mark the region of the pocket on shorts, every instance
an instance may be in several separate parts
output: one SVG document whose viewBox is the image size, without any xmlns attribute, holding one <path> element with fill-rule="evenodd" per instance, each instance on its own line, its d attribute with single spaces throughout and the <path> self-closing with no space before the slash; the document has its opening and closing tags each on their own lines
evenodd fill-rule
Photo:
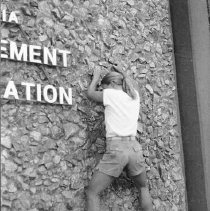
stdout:
<svg viewBox="0 0 210 211">
<path fill-rule="evenodd" d="M 121 164 L 125 157 L 125 155 L 121 149 L 120 151 L 120 148 L 114 145 L 110 145 L 110 147 L 108 144 L 107 149 L 103 156 L 102 161 L 108 162 L 116 165 L 117 164 L 121 165 Z"/>
<path fill-rule="evenodd" d="M 111 143 L 107 145 L 107 149 L 104 155 L 105 155 L 105 158 L 111 159 L 115 162 L 119 162 L 120 163 L 122 161 L 124 154 L 122 149 L 120 145 L 115 143 Z"/>
</svg>

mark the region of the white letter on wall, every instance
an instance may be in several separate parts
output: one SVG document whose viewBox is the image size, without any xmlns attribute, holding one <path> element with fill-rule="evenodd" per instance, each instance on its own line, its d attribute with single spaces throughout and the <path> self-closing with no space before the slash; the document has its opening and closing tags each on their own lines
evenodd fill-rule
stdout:
<svg viewBox="0 0 210 211">
<path fill-rule="evenodd" d="M 37 84 L 37 101 L 41 101 L 41 84 Z"/>
<path fill-rule="evenodd" d="M 7 10 L 5 9 L 4 9 L 0 12 L 2 12 L 2 21 L 7 21 L 7 15 L 6 14 Z M 2 4 L 2 6 L 3 6 L 3 5 Z"/>
<path fill-rule="evenodd" d="M 15 57 L 16 57 L 18 61 L 22 61 L 21 60 L 23 57 L 23 61 L 27 61 L 27 44 L 22 44 L 20 49 L 18 53 L 18 51 L 17 44 L 15 42 L 11 41 L 10 44 L 10 59 L 13 59 L 14 61 Z"/>
<path fill-rule="evenodd" d="M 62 54 L 63 60 L 63 66 L 66 67 L 67 67 L 67 55 L 71 53 L 70 52 L 65 50 L 58 50 L 59 53 Z"/>
<path fill-rule="evenodd" d="M 27 100 L 31 100 L 31 89 L 29 88 L 34 87 L 35 87 L 35 84 L 26 82 L 21 82 L 21 85 L 26 86 L 26 98 Z"/>
<path fill-rule="evenodd" d="M 68 88 L 68 95 L 66 92 L 64 88 L 63 87 L 59 87 L 59 96 L 60 104 L 64 104 L 64 97 L 65 99 L 66 100 L 68 104 L 72 105 L 72 89 L 70 88 Z"/>
<path fill-rule="evenodd" d="M 53 66 L 54 64 L 56 66 L 57 65 L 56 54 L 56 49 L 52 49 L 52 54 L 47 47 L 44 47 L 43 49 L 44 63 L 44 64 L 48 64 L 48 58 L 49 58 Z"/>
<path fill-rule="evenodd" d="M 29 57 L 29 61 L 32 62 L 37 63 L 41 63 L 41 60 L 39 59 L 35 59 L 35 55 L 36 56 L 40 57 L 40 52 L 35 52 L 35 50 L 41 50 L 41 46 L 30 45 L 29 48 L 29 55 L 30 53 Z"/>
<path fill-rule="evenodd" d="M 54 103 L 57 99 L 57 92 L 56 88 L 51 85 L 46 85 L 43 90 L 43 94 L 45 101 L 46 101 L 50 103 Z M 51 89 L 52 91 L 52 97 L 51 100 L 48 96 L 48 90 Z"/>
<path fill-rule="evenodd" d="M 9 81 L 8 83 L 3 97 L 6 98 L 8 98 L 10 95 L 14 96 L 15 99 L 19 99 L 16 87 L 14 83 L 14 81 Z"/>
<path fill-rule="evenodd" d="M 8 41 L 4 40 L 1 40 L 1 45 L 0 50 L 1 48 L 1 58 L 8 58 L 8 55 L 2 52 L 3 51 L 7 52 L 7 48 L 3 46 L 2 45 L 3 44 L 8 44 Z"/>
<path fill-rule="evenodd" d="M 11 13 L 8 21 L 10 22 L 15 21 L 13 22 L 18 23 L 18 21 L 15 11 L 12 11 Z"/>
</svg>

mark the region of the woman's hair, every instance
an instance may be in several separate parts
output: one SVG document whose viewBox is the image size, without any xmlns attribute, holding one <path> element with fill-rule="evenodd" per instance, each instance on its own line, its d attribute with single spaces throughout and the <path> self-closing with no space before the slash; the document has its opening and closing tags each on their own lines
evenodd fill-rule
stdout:
<svg viewBox="0 0 210 211">
<path fill-rule="evenodd" d="M 122 85 L 122 87 L 123 91 L 127 93 L 132 99 L 136 99 L 137 95 L 134 88 L 132 83 L 131 82 L 125 74 L 117 70 L 116 68 L 112 67 L 111 69 L 112 71 L 106 74 L 103 78 L 101 82 L 101 84 L 105 84 L 108 85 L 112 82 L 117 85 Z"/>
</svg>

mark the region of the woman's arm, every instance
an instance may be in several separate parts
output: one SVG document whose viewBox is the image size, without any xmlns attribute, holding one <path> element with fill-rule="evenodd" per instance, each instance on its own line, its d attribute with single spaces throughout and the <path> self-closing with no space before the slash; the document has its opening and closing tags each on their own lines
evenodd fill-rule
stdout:
<svg viewBox="0 0 210 211">
<path fill-rule="evenodd" d="M 88 89 L 87 94 L 89 98 L 97 102 L 99 102 L 103 103 L 103 92 L 101 91 L 96 91 L 96 87 L 98 82 L 100 78 L 101 72 L 97 70 L 94 70 L 93 78 L 91 83 Z"/>
</svg>

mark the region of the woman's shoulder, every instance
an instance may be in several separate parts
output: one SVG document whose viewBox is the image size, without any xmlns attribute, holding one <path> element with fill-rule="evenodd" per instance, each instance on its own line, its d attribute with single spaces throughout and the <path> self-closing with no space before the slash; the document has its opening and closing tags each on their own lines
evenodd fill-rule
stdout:
<svg viewBox="0 0 210 211">
<path fill-rule="evenodd" d="M 140 94 L 139 90 L 134 89 L 136 90 L 135 91 L 138 97 L 140 96 Z"/>
<path fill-rule="evenodd" d="M 127 92 L 126 94 L 123 90 L 120 89 L 108 88 L 103 90 L 105 96 L 106 94 L 107 98 L 108 96 L 114 98 L 112 99 L 117 99 L 122 98 L 122 99 L 127 96 Z"/>
</svg>

